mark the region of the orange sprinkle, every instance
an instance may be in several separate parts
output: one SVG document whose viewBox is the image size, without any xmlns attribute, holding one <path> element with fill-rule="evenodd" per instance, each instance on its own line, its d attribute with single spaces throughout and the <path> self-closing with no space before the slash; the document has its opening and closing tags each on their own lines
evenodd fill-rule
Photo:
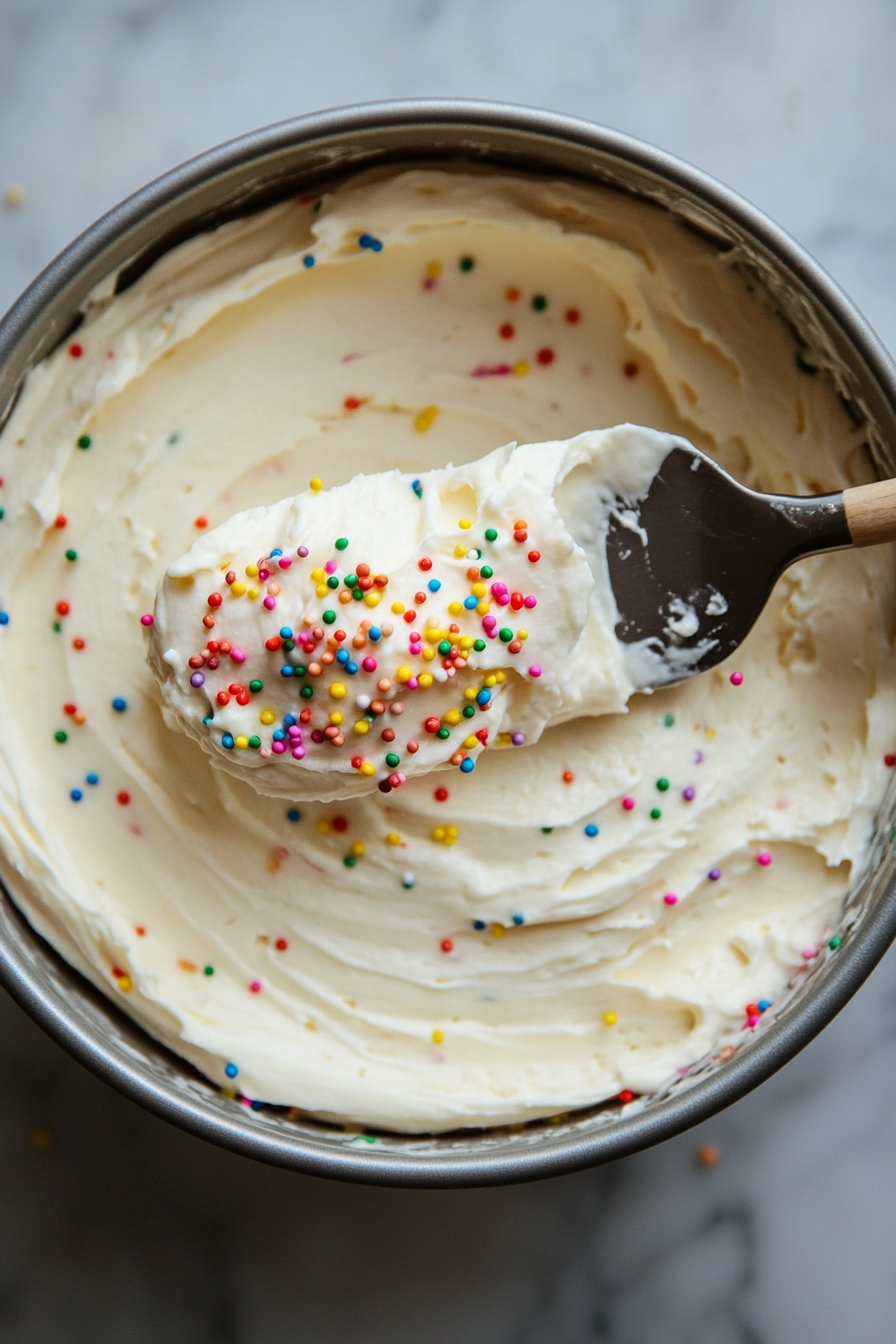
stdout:
<svg viewBox="0 0 896 1344">
<path fill-rule="evenodd" d="M 511 286 L 506 288 L 505 293 L 505 297 L 509 303 L 515 302 L 519 300 L 520 296 L 520 290 L 515 287 Z"/>
<path fill-rule="evenodd" d="M 569 784 L 573 782 L 574 778 L 573 773 L 567 770 L 563 772 L 562 778 L 565 783 Z"/>
<path fill-rule="evenodd" d="M 179 959 L 177 965 L 183 970 L 187 972 L 196 972 L 198 966 L 193 962 L 186 959 Z"/>
<path fill-rule="evenodd" d="M 194 521 L 194 526 L 198 529 L 205 529 L 208 525 L 208 519 L 204 516 L 198 516 Z"/>
<path fill-rule="evenodd" d="M 74 649 L 79 651 L 85 649 L 85 642 L 83 638 L 78 637 L 72 640 L 72 646 Z"/>
</svg>

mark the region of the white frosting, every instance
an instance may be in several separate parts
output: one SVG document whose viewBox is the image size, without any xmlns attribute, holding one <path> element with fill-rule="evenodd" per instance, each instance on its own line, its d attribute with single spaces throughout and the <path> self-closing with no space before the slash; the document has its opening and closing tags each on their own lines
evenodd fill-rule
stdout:
<svg viewBox="0 0 896 1344">
<path fill-rule="evenodd" d="M 605 546 L 609 516 L 619 498 L 642 498 L 675 439 L 647 428 L 624 426 L 560 442 L 505 447 L 461 468 L 441 468 L 414 478 L 396 471 L 357 478 L 326 493 L 313 491 L 232 516 L 169 566 L 156 601 L 150 658 L 174 724 L 198 740 L 219 766 L 268 794 L 300 800 L 328 800 L 395 788 L 442 765 L 470 773 L 484 749 L 502 733 L 533 745 L 547 727 L 574 717 L 622 711 L 634 689 L 614 629 L 618 616 L 608 576 Z"/>
<path fill-rule="evenodd" d="M 744 684 L 732 686 L 728 666 L 628 703 L 627 713 L 579 714 L 519 748 L 495 732 L 470 775 L 447 769 L 338 804 L 271 797 L 218 767 L 194 736 L 173 729 L 147 658 L 152 636 L 141 623 L 170 564 L 234 515 L 298 495 L 318 476 L 326 492 L 297 506 L 327 512 L 343 484 L 386 471 L 421 479 L 452 460 L 459 470 L 509 443 L 556 442 L 626 420 L 690 439 L 750 487 L 799 494 L 868 480 L 861 442 L 829 385 L 797 369 L 794 339 L 717 253 L 660 211 L 613 193 L 542 182 L 417 171 L 345 185 L 324 199 L 281 206 L 185 243 L 119 296 L 102 286 L 75 336 L 34 371 L 0 440 L 0 605 L 10 619 L 0 630 L 0 872 L 37 929 L 139 1020 L 223 1087 L 323 1114 L 409 1131 L 518 1121 L 660 1086 L 746 1024 L 745 1005 L 777 998 L 821 942 L 862 859 L 894 746 L 893 587 L 890 551 L 815 557 L 788 570 L 735 662 Z M 573 584 L 533 609 L 530 643 L 555 621 L 571 636 Z M 425 536 L 370 519 L 371 536 L 407 565 Z M 617 669 L 606 679 L 606 708 L 617 710 L 627 691 Z"/>
</svg>

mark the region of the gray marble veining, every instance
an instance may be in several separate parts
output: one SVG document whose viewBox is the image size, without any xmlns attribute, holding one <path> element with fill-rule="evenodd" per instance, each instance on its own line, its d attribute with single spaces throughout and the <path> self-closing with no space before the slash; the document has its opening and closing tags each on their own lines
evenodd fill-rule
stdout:
<svg viewBox="0 0 896 1344">
<path fill-rule="evenodd" d="M 698 1131 L 613 1167 L 524 1188 L 446 1193 L 382 1191 L 331 1184 L 268 1170 L 205 1145 L 140 1112 L 73 1063 L 6 999 L 0 1000 L 0 1339 L 5 1344 L 265 1344 L 273 1338 L 312 1344 L 816 1344 L 890 1344 L 896 1334 L 896 1281 L 891 1266 L 896 1219 L 896 957 L 892 954 L 853 1003 L 818 1041 L 764 1088 Z M 661 144 L 717 174 L 789 228 L 829 267 L 891 346 L 896 347 L 896 87 L 891 74 L 896 8 L 884 0 L 553 0 L 333 0 L 327 5 L 291 0 L 3 0 L 0 4 L 0 189 L 19 181 L 30 191 L 23 209 L 0 208 L 0 308 L 5 306 L 52 255 L 93 218 L 155 174 L 228 136 L 298 112 L 362 99 L 433 93 L 512 99 L 589 116 Z M 722 1149 L 718 1165 L 700 1169 L 695 1150 L 709 1140 Z"/>
</svg>

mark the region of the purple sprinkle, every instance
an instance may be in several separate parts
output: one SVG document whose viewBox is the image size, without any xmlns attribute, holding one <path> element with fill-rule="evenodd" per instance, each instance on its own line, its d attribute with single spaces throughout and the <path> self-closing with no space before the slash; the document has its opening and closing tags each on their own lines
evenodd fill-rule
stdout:
<svg viewBox="0 0 896 1344">
<path fill-rule="evenodd" d="M 721 870 L 717 868 L 713 868 L 709 871 L 708 876 L 709 880 L 714 882 L 719 880 L 721 877 Z"/>
<path fill-rule="evenodd" d="M 512 744 L 515 746 L 522 746 L 525 742 L 525 736 L 521 733 L 514 733 L 511 737 Z"/>
<path fill-rule="evenodd" d="M 696 791 L 694 787 L 689 785 L 683 789 L 682 796 L 684 800 L 690 802 L 695 798 Z"/>
<path fill-rule="evenodd" d="M 205 679 L 203 674 L 197 671 L 192 674 L 190 680 L 192 686 L 199 689 L 204 683 Z"/>
<path fill-rule="evenodd" d="M 303 559 L 307 557 L 309 553 L 308 548 L 303 545 L 297 548 L 297 556 Z"/>
<path fill-rule="evenodd" d="M 696 749 L 693 755 L 693 760 L 695 764 L 699 764 L 703 762 L 704 758 L 702 751 Z"/>
</svg>

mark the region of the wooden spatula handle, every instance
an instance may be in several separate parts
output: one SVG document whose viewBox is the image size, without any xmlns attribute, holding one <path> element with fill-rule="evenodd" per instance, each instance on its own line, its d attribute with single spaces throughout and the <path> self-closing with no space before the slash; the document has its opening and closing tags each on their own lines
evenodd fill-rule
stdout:
<svg viewBox="0 0 896 1344">
<path fill-rule="evenodd" d="M 896 540 L 896 480 L 890 479 L 844 490 L 842 495 L 847 524 L 853 543 L 857 548 Z"/>
</svg>

